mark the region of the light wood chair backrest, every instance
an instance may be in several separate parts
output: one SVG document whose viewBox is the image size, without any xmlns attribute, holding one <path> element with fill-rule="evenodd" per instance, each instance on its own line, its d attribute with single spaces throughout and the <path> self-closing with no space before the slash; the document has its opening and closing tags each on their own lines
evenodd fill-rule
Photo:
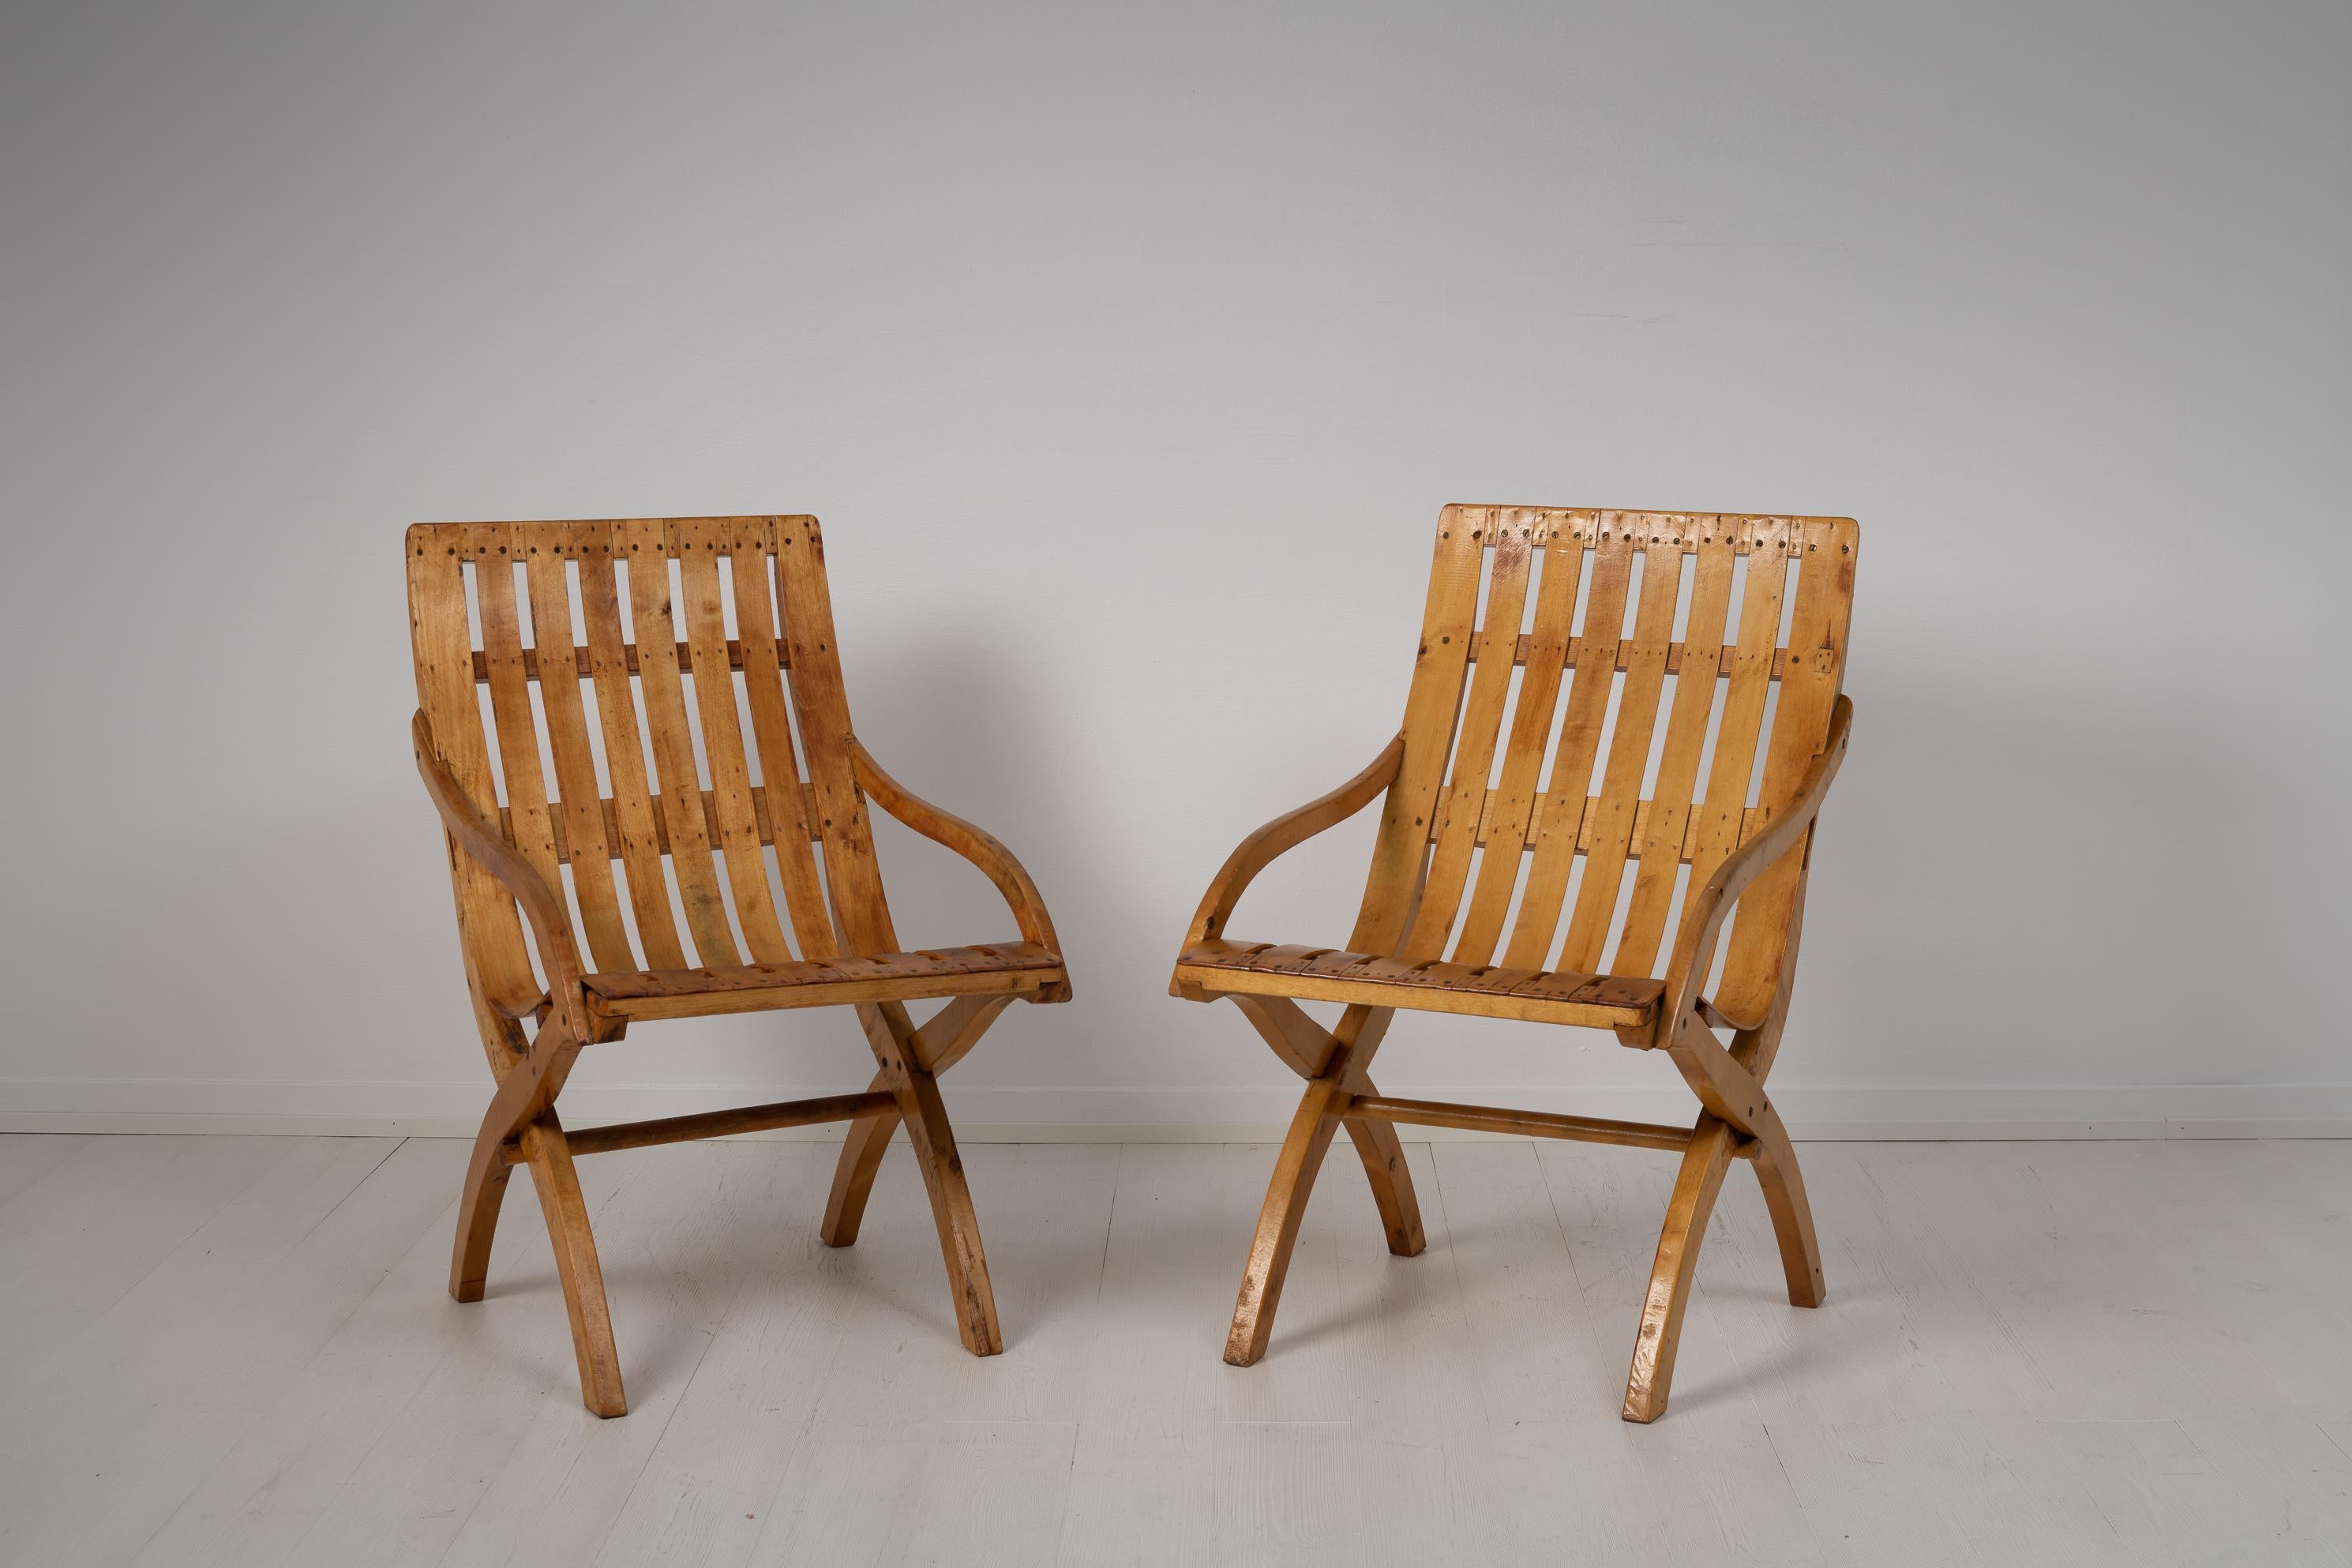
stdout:
<svg viewBox="0 0 2352 1568">
<path fill-rule="evenodd" d="M 1442 513 L 1422 636 L 1406 712 L 1404 756 L 1383 816 L 1375 858 L 1350 949 L 1410 959 L 1648 977 L 1670 952 L 1668 917 L 1735 847 L 1786 805 L 1824 739 L 1843 677 L 1859 529 L 1850 519 L 1452 506 Z M 1804 857 L 1793 852 L 1741 900 L 1717 996 L 1735 1016 L 1760 1013 L 1776 983 Z"/>
<path fill-rule="evenodd" d="M 416 525 L 405 536 L 417 692 L 437 750 L 471 798 L 569 904 L 597 972 L 793 962 L 897 950 L 862 796 L 852 772 L 849 715 L 837 658 L 818 522 L 809 516 Z M 461 856 L 456 874 L 468 967 L 496 1002 L 537 993 L 511 897 Z"/>
</svg>

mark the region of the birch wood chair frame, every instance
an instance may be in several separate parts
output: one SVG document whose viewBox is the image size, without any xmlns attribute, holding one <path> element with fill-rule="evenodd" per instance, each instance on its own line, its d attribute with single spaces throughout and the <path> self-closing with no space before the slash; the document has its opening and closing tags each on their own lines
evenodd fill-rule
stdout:
<svg viewBox="0 0 2352 1568">
<path fill-rule="evenodd" d="M 1852 703 L 1841 693 L 1859 528 L 1848 519 L 1456 506 L 1444 510 L 1403 729 L 1360 774 L 1246 837 L 1213 879 L 1184 941 L 1171 989 L 1192 1001 L 1229 997 L 1307 1089 L 1279 1153 L 1246 1265 L 1224 1360 L 1247 1366 L 1265 1353 L 1301 1215 L 1331 1139 L 1343 1127 L 1363 1160 L 1392 1254 L 1422 1251 L 1422 1224 L 1395 1123 L 1475 1129 L 1675 1151 L 1682 1155 L 1637 1334 L 1622 1416 L 1644 1423 L 1664 1414 L 1705 1224 L 1732 1160 L 1753 1163 L 1772 1219 L 1792 1303 L 1818 1306 L 1825 1289 L 1812 1220 L 1790 1141 L 1764 1087 L 1787 1021 L 1815 819 L 1846 750 Z M 1701 1103 L 1690 1128 L 1386 1098 L 1368 1071 L 1399 1008 L 1611 1028 L 1626 1047 L 1665 1051 Z M 1344 949 L 1239 942 L 1226 926 L 1250 880 L 1276 857 L 1383 796 L 1386 802 L 1357 924 Z M 1315 1023 L 1300 1002 L 1339 1004 L 1336 1026 Z"/>
<path fill-rule="evenodd" d="M 1052 921 L 1029 875 L 1000 842 L 898 785 L 851 733 L 816 520 L 780 517 L 419 525 L 406 532 L 407 578 L 419 707 L 412 730 L 416 764 L 445 829 L 466 978 L 497 1088 L 472 1150 L 454 1241 L 450 1291 L 461 1302 L 481 1300 L 500 1202 L 514 1165 L 530 1170 L 552 1242 L 587 1407 L 604 1417 L 625 1414 L 626 1401 L 594 1244 L 573 1163 L 581 1154 L 771 1128 L 846 1121 L 851 1126 L 820 1228 L 828 1246 L 852 1245 L 884 1149 L 905 1124 L 933 1208 L 962 1343 L 978 1356 L 1003 1345 L 977 1220 L 937 1083 L 1013 1001 L 1060 1002 L 1071 994 Z M 633 1021 L 822 1005 L 852 1006 L 877 1068 L 864 1092 L 566 1131 L 555 1102 L 581 1050 L 622 1038 Z M 866 809 L 868 801 L 979 867 L 1007 901 L 1019 939 L 938 951 L 901 952 L 885 898 Z M 906 1004 L 927 998 L 946 1005 L 918 1027 Z"/>
</svg>

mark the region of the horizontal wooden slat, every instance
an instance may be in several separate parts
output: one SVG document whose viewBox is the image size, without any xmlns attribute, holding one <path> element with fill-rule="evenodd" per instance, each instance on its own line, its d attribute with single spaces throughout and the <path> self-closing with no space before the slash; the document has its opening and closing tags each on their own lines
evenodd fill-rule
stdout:
<svg viewBox="0 0 2352 1568">
<path fill-rule="evenodd" d="M 1207 992 L 1280 995 L 1301 1001 L 1329 1001 L 1612 1027 L 1647 1022 L 1664 985 L 1655 979 L 1405 961 L 1342 950 L 1242 943 L 1210 939 L 1181 953 L 1174 980 Z"/>
<path fill-rule="evenodd" d="M 1680 674 L 1686 645 L 1678 641 L 1668 644 L 1666 673 Z M 1720 650 L 1717 662 L 1718 677 L 1727 677 L 1731 671 L 1736 649 L 1727 647 Z M 1581 654 L 1583 638 L 1570 639 L 1565 668 L 1577 668 Z M 1616 660 L 1613 668 L 1620 672 L 1627 668 L 1626 658 L 1632 646 L 1630 638 L 1615 643 Z M 1517 640 L 1514 665 L 1524 666 L 1528 657 L 1531 637 L 1523 633 Z M 1770 679 L 1781 679 L 1788 661 L 1788 649 L 1776 650 Z M 1475 648 L 1469 657 L 1475 663 Z"/>
<path fill-rule="evenodd" d="M 1688 1146 L 1690 1129 L 1667 1125 L 1379 1096 L 1351 1096 L 1341 1113 L 1380 1121 L 1564 1139 L 1680 1152 Z"/>
<path fill-rule="evenodd" d="M 746 1132 L 852 1120 L 896 1109 L 896 1099 L 886 1091 L 870 1091 L 732 1109 L 668 1118 L 566 1131 L 567 1151 L 574 1156 Z M 518 1145 L 509 1145 L 503 1151 L 509 1163 L 520 1163 L 523 1157 Z"/>
<path fill-rule="evenodd" d="M 536 647 L 526 647 L 521 650 L 525 678 L 535 680 L 541 677 Z M 583 646 L 572 649 L 577 676 L 585 679 L 592 672 L 589 650 Z M 478 649 L 473 655 L 474 678 L 478 683 L 486 683 L 489 679 L 487 655 Z M 730 669 L 743 668 L 743 653 L 740 640 L 730 638 L 727 643 Z M 635 673 L 640 669 L 638 646 L 633 642 L 622 645 L 628 671 Z M 688 643 L 681 641 L 676 645 L 677 661 L 682 671 L 691 673 L 690 647 Z M 789 664 L 779 652 L 779 664 L 785 667 Z"/>
<path fill-rule="evenodd" d="M 764 845 L 775 843 L 774 826 L 765 786 L 753 786 L 751 792 L 761 842 Z M 655 834 L 662 854 L 672 852 L 663 811 L 663 797 L 657 795 L 650 797 L 655 815 Z M 608 797 L 600 803 L 605 824 L 605 844 L 617 845 L 620 841 L 615 802 Z M 551 822 L 558 860 L 567 862 L 572 859 L 567 833 L 560 819 Z M 807 807 L 803 817 L 812 824 L 811 838 L 819 837 L 813 790 L 806 784 L 801 786 Z M 706 825 L 715 833 L 718 811 L 712 792 L 704 791 L 702 796 Z M 511 840 L 513 826 L 510 809 L 502 806 L 499 811 L 500 823 Z M 612 858 L 621 858 L 618 849 L 613 850 Z"/>
<path fill-rule="evenodd" d="M 1847 523 L 1851 520 L 1825 518 L 1782 518 L 1770 514 L 1726 514 L 1601 511 L 1559 512 L 1580 520 L 1568 526 L 1552 525 L 1549 531 L 1538 529 L 1534 537 L 1543 542 L 1565 531 L 1591 542 L 1595 526 L 1623 527 L 1634 540 L 1636 552 L 1695 554 L 1699 540 L 1690 537 L 1694 530 L 1717 529 L 1729 523 L 1735 531 L 1731 542 L 1736 554 L 1753 553 L 1755 542 L 1737 528 L 1743 523 L 1774 521 L 1784 523 Z M 1508 529 L 1473 533 L 1484 549 L 1493 550 Z M 1521 510 L 1549 512 L 1551 509 L 1524 509 L 1507 507 L 1480 507 L 1468 510 L 1504 512 Z M 1800 552 L 1796 546 L 1784 543 L 1766 547 L 1791 556 Z M 1672 529 L 1671 536 L 1661 531 Z"/>
<path fill-rule="evenodd" d="M 1577 852 L 1588 850 L 1594 821 L 1600 805 L 1600 796 L 1588 797 L 1580 818 Z M 1487 791 L 1476 832 L 1476 843 L 1483 846 L 1488 842 L 1489 831 L 1497 804 L 1498 791 Z M 1633 856 L 1638 859 L 1638 847 L 1644 840 L 1653 803 L 1644 799 L 1637 805 L 1633 827 L 1633 843 L 1637 847 Z M 1530 814 L 1528 847 L 1531 847 L 1537 827 L 1552 807 L 1554 796 L 1545 793 L 1537 797 L 1536 810 Z M 1764 825 L 1765 816 L 1759 808 L 1746 809 L 1742 822 L 1742 837 Z M 1695 822 L 1685 834 L 1679 859 L 1688 863 L 1698 840 L 1699 827 Z"/>
<path fill-rule="evenodd" d="M 592 1006 L 610 1017 L 661 1018 L 884 1000 L 905 1000 L 1037 991 L 1058 981 L 1063 973 L 1060 956 L 1034 943 L 1007 942 L 839 959 L 831 963 L 771 963 L 593 974 L 585 982 Z"/>
</svg>

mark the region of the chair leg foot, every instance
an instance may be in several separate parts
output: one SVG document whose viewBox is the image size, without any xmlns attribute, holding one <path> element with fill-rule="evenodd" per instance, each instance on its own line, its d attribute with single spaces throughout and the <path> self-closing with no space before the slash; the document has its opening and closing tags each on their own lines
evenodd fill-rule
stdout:
<svg viewBox="0 0 2352 1568">
<path fill-rule="evenodd" d="M 859 1119 L 851 1124 L 836 1168 L 820 1228 L 821 1240 L 828 1247 L 845 1247 L 856 1243 L 871 1189 L 882 1159 L 903 1119 L 893 1112 Z M 888 1075 L 883 1072 L 874 1079 L 868 1089 L 878 1091 L 889 1089 Z"/>
<path fill-rule="evenodd" d="M 1237 1301 L 1223 1360 L 1235 1367 L 1252 1365 L 1264 1356 L 1306 1204 L 1339 1121 L 1329 1111 L 1338 1085 L 1330 1079 L 1310 1081 L 1280 1152 L 1261 1212 Z"/>
<path fill-rule="evenodd" d="M 1776 1116 L 1756 1152 L 1755 1167 L 1775 1232 L 1791 1304 L 1807 1308 L 1819 1307 L 1826 1300 L 1826 1287 L 1811 1212 L 1794 1152 Z"/>
<path fill-rule="evenodd" d="M 512 1168 L 505 1160 L 499 1142 L 477 1142 L 462 1194 L 454 1239 L 449 1289 L 453 1298 L 463 1304 L 483 1300 L 493 1239 Z"/>
<path fill-rule="evenodd" d="M 1424 1251 L 1426 1241 L 1416 1194 L 1401 1140 L 1392 1124 L 1349 1117 L 1344 1123 L 1365 1169 L 1381 1218 L 1390 1253 L 1402 1257 L 1415 1257 Z"/>
<path fill-rule="evenodd" d="M 1657 1419 L 1666 1408 L 1684 1316 L 1693 1287 L 1696 1259 L 1712 1206 L 1727 1173 L 1737 1137 L 1729 1126 L 1711 1114 L 1701 1114 L 1682 1163 L 1660 1237 L 1632 1363 L 1622 1415 L 1625 1421 L 1647 1424 Z"/>
<path fill-rule="evenodd" d="M 975 1209 L 935 1077 L 919 1064 L 913 1026 L 899 1005 L 866 1004 L 857 1009 L 889 1089 L 896 1095 L 932 1206 L 963 1344 L 977 1357 L 1002 1353 L 1003 1339 Z"/>
<path fill-rule="evenodd" d="M 911 1083 L 914 1104 L 905 1118 L 930 1199 L 955 1304 L 960 1336 L 966 1348 L 978 1357 L 999 1354 L 1004 1346 L 976 1215 L 959 1153 L 933 1078 L 918 1068 Z"/>
<path fill-rule="evenodd" d="M 548 1227 L 570 1320 L 584 1406 L 601 1417 L 616 1417 L 626 1414 L 627 1405 L 599 1260 L 574 1165 L 559 1122 L 551 1110 L 524 1128 L 520 1139 Z"/>
</svg>

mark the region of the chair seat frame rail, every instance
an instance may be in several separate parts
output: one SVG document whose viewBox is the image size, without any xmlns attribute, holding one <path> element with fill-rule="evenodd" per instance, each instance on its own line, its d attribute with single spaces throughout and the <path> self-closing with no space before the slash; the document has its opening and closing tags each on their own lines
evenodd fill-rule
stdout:
<svg viewBox="0 0 2352 1568">
<path fill-rule="evenodd" d="M 1365 1167 L 1392 1254 L 1412 1257 L 1424 1247 L 1417 1201 L 1395 1129 L 1406 1123 L 1594 1142 L 1680 1153 L 1633 1349 L 1622 1415 L 1643 1423 L 1663 1415 L 1708 1215 L 1734 1159 L 1754 1167 L 1774 1226 L 1791 1303 L 1817 1307 L 1826 1292 L 1813 1223 L 1793 1146 L 1765 1087 L 1787 1024 L 1816 818 L 1846 752 L 1853 706 L 1842 691 L 1859 526 L 1844 518 L 1453 505 L 1443 510 L 1402 729 L 1358 775 L 1245 837 L 1210 883 L 1173 970 L 1172 994 L 1196 1002 L 1228 998 L 1307 1088 L 1282 1143 L 1244 1269 L 1224 1360 L 1247 1366 L 1265 1355 L 1301 1215 L 1330 1141 L 1344 1128 Z M 1688 1127 L 1393 1098 L 1380 1093 L 1369 1070 L 1400 1009 L 1612 1028 L 1625 1047 L 1665 1052 L 1699 1103 Z M 1251 879 L 1279 856 L 1380 799 L 1384 802 L 1359 917 L 1344 948 L 1245 942 L 1226 929 Z M 1338 1022 L 1326 1028 L 1300 1003 L 1338 1003 Z"/>
<path fill-rule="evenodd" d="M 574 1162 L 584 1154 L 767 1129 L 845 1121 L 850 1126 L 819 1230 L 828 1246 L 852 1245 L 884 1150 L 904 1125 L 932 1206 L 962 1343 L 979 1356 L 1003 1347 L 976 1215 L 937 1082 L 1014 1001 L 1061 1002 L 1071 994 L 1052 922 L 1029 873 L 995 838 L 914 795 L 886 773 L 851 731 L 817 521 L 803 515 L 544 522 L 418 524 L 404 538 L 418 709 L 411 730 L 415 763 L 444 828 L 466 983 L 496 1088 L 472 1149 L 454 1236 L 450 1293 L 462 1303 L 481 1300 L 505 1186 L 514 1166 L 529 1170 L 551 1237 L 587 1408 L 614 1417 L 628 1409 L 597 1252 Z M 583 1049 L 623 1038 L 632 1021 L 828 1005 L 852 1008 L 874 1066 L 863 1091 L 569 1131 L 556 1100 Z M 973 863 L 1005 898 L 1016 935 L 968 947 L 905 952 L 895 933 L 870 834 L 869 803 Z M 943 1003 L 918 1026 L 908 1003 Z"/>
</svg>

